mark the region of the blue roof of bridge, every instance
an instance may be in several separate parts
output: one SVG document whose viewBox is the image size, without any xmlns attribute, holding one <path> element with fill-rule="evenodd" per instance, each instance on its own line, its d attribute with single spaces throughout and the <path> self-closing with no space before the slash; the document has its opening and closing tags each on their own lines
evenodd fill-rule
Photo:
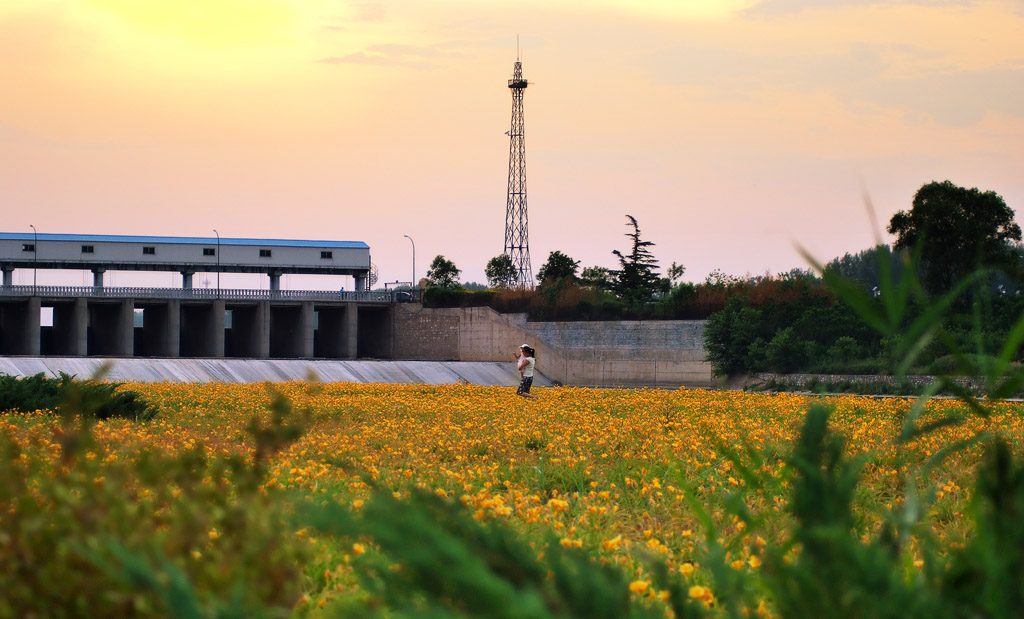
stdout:
<svg viewBox="0 0 1024 619">
<path fill-rule="evenodd" d="M 48 241 L 138 243 L 198 244 L 205 245 L 217 244 L 217 237 L 180 237 L 113 235 L 33 233 L 13 232 L 0 232 L 0 239 L 27 241 L 37 240 Z M 219 242 L 223 245 L 250 245 L 254 246 L 336 248 L 369 248 L 366 243 L 359 241 L 339 241 L 315 240 L 237 238 L 221 237 Z"/>
</svg>

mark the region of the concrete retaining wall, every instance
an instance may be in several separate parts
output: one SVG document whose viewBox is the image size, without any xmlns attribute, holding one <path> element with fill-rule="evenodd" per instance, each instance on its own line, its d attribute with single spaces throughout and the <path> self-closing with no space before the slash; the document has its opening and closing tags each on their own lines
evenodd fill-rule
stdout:
<svg viewBox="0 0 1024 619">
<path fill-rule="evenodd" d="M 909 375 L 899 379 L 891 375 L 852 375 L 830 374 L 792 374 L 758 373 L 747 378 L 746 385 L 761 383 L 765 384 L 774 381 L 787 384 L 801 389 L 808 388 L 812 383 L 837 384 L 847 383 L 856 384 L 882 384 L 896 387 L 902 384 L 907 384 L 919 387 L 930 385 L 938 380 L 936 376 L 928 375 Z M 954 382 L 975 392 L 985 392 L 985 381 L 979 378 L 967 377 L 955 377 Z"/>
<path fill-rule="evenodd" d="M 711 364 L 706 361 L 703 346 L 704 321 L 541 322 L 527 322 L 525 314 L 500 314 L 489 308 L 428 309 L 416 304 L 403 304 L 394 307 L 394 359 L 455 359 L 463 361 L 512 361 L 519 344 L 528 343 L 537 350 L 537 368 L 545 377 L 563 384 L 582 386 L 608 386 L 705 387 L 715 385 Z"/>
</svg>

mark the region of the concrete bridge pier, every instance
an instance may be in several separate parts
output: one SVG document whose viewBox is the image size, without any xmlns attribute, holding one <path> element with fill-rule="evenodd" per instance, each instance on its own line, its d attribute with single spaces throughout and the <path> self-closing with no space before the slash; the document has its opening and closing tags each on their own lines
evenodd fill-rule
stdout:
<svg viewBox="0 0 1024 619">
<path fill-rule="evenodd" d="M 354 359 L 358 357 L 358 306 L 355 304 L 351 304 L 346 308 L 345 319 L 345 323 L 343 339 L 343 358 Z"/>
<path fill-rule="evenodd" d="M 195 271 L 191 269 L 186 269 L 181 271 L 182 279 L 183 283 L 182 285 L 183 289 L 190 290 L 193 286 L 193 276 Z"/>
<path fill-rule="evenodd" d="M 307 358 L 313 357 L 314 351 L 315 325 L 315 315 L 313 302 L 306 301 L 302 303 L 300 307 L 300 313 L 298 326 L 301 336 L 299 343 L 302 349 L 299 352 L 299 356 Z"/>
<path fill-rule="evenodd" d="M 102 288 L 104 284 L 104 274 L 106 270 L 105 268 L 98 267 L 92 269 L 93 277 L 93 288 Z"/>
<path fill-rule="evenodd" d="M 0 304 L 0 354 L 9 355 L 39 355 L 41 342 L 40 333 L 40 298 L 33 296 L 19 302 Z"/>
<path fill-rule="evenodd" d="M 230 307 L 231 313 L 230 343 L 232 356 L 236 357 L 265 359 L 270 357 L 270 306 L 268 302 L 261 301 L 245 305 L 234 305 Z"/>
<path fill-rule="evenodd" d="M 2 268 L 2 285 L 5 287 L 9 287 L 13 286 L 13 275 L 14 267 L 4 265 Z"/>
<path fill-rule="evenodd" d="M 89 322 L 92 328 L 91 347 L 87 354 L 91 355 L 121 357 L 126 356 L 131 357 L 134 352 L 134 305 L 131 299 L 124 299 L 119 301 L 90 304 L 88 308 Z"/>
<path fill-rule="evenodd" d="M 74 299 L 69 303 L 53 303 L 53 340 L 54 354 L 70 356 L 86 356 L 88 352 L 88 323 L 89 313 L 86 298 L 79 297 Z"/>
</svg>

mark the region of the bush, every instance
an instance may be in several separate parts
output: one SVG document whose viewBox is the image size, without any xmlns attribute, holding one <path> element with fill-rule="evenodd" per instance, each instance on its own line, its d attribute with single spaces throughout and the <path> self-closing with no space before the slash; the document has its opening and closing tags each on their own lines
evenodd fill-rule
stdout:
<svg viewBox="0 0 1024 619">
<path fill-rule="evenodd" d="M 39 410 L 55 411 L 62 406 L 71 406 L 84 414 L 97 419 L 123 418 L 135 420 L 148 420 L 156 415 L 157 409 L 143 399 L 135 392 L 123 389 L 121 383 L 109 383 L 92 380 L 80 381 L 65 373 L 61 373 L 61 379 L 47 378 L 42 372 L 30 377 L 18 378 L 6 375 L 0 376 L 0 412 L 33 412 Z"/>
<path fill-rule="evenodd" d="M 761 337 L 757 337 L 749 345 L 744 361 L 745 367 L 750 371 L 768 367 L 768 343 Z"/>
<path fill-rule="evenodd" d="M 452 288 L 433 286 L 424 290 L 422 301 L 425 307 L 440 308 L 465 307 L 484 307 L 490 305 L 496 293 L 488 290 L 480 291 L 470 291 L 463 288 Z"/>
<path fill-rule="evenodd" d="M 488 306 L 500 312 L 528 313 L 531 321 L 569 320 L 702 320 L 722 310 L 728 300 L 739 295 L 745 297 L 753 308 L 785 306 L 785 313 L 771 316 L 777 329 L 790 324 L 798 316 L 792 313 L 793 308 L 816 306 L 834 306 L 834 296 L 815 279 L 804 275 L 796 277 L 787 274 L 776 277 L 769 275 L 743 278 L 722 276 L 715 280 L 702 283 L 682 282 L 656 300 L 626 301 L 595 284 L 566 278 L 545 282 L 536 289 L 492 289 L 475 294 L 463 288 L 430 287 L 423 294 L 423 304 L 428 307 L 469 307 Z M 836 323 L 836 330 L 848 328 L 848 323 Z M 819 321 L 816 325 L 827 325 L 829 321 Z"/>
<path fill-rule="evenodd" d="M 626 316 L 628 307 L 626 303 L 614 298 L 607 298 L 600 301 L 598 308 L 602 317 L 606 319 L 620 319 Z"/>
<path fill-rule="evenodd" d="M 834 344 L 828 348 L 827 355 L 828 361 L 837 365 L 841 365 L 858 358 L 863 355 L 863 348 L 852 337 L 846 336 L 842 336 L 836 340 Z"/>
<path fill-rule="evenodd" d="M 751 343 L 764 336 L 764 331 L 761 311 L 751 307 L 746 297 L 737 296 L 729 299 L 722 310 L 709 318 L 705 326 L 704 335 L 705 349 L 708 355 L 708 360 L 714 365 L 716 374 L 728 376 L 759 369 L 746 364 Z"/>
<path fill-rule="evenodd" d="M 33 376 L 22 378 L 6 375 L 0 375 L 0 412 L 32 412 L 38 410 L 53 410 L 60 401 L 61 381 L 55 379 L 47 378 L 42 372 Z"/>
<path fill-rule="evenodd" d="M 794 372 L 806 366 L 810 358 L 813 344 L 800 338 L 790 326 L 777 332 L 766 348 L 766 360 L 769 368 L 776 372 L 789 373 Z"/>
<path fill-rule="evenodd" d="M 806 283 L 786 286 L 778 282 L 769 282 L 752 289 L 758 291 L 758 304 L 744 294 L 728 298 L 721 310 L 708 317 L 705 332 L 705 348 L 718 376 L 763 371 L 793 372 L 824 368 L 835 369 L 855 360 L 855 355 L 839 362 L 831 357 L 825 359 L 818 352 L 831 349 L 839 339 L 846 338 L 836 351 L 840 355 L 851 353 L 866 356 L 877 347 L 878 338 L 859 317 L 847 308 L 835 305 L 833 299 Z M 765 290 L 789 291 L 776 301 L 763 298 Z"/>
<path fill-rule="evenodd" d="M 668 295 L 657 302 L 654 309 L 656 317 L 662 319 L 686 319 L 705 318 L 696 307 L 696 302 L 698 294 L 698 288 L 694 283 L 684 282 L 673 287 Z"/>
</svg>

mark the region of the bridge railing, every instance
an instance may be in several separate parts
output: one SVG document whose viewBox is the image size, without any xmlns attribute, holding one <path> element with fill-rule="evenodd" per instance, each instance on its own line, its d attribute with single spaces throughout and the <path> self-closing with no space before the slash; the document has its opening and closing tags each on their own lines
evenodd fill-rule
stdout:
<svg viewBox="0 0 1024 619">
<path fill-rule="evenodd" d="M 389 291 L 346 292 L 285 290 L 182 288 L 110 287 L 68 286 L 15 286 L 0 286 L 0 297 L 18 297 L 75 298 L 138 299 L 221 300 L 232 301 L 262 300 L 305 301 L 350 301 L 388 303 L 413 300 L 407 292 Z"/>
</svg>

